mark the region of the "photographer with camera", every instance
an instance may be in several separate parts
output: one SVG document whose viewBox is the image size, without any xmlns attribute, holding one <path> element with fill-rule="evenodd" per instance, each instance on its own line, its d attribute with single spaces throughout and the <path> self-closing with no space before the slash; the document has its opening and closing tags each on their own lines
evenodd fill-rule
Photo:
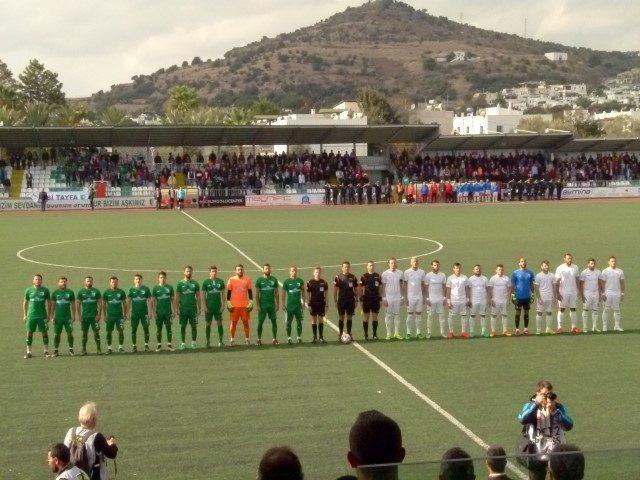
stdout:
<svg viewBox="0 0 640 480">
<path fill-rule="evenodd" d="M 96 431 L 98 416 L 96 404 L 92 402 L 87 402 L 80 408 L 78 416 L 80 426 L 69 429 L 63 442 L 69 449 L 72 462 L 89 476 L 90 480 L 105 480 L 109 478 L 105 459 L 115 459 L 118 453 L 115 437 L 111 436 L 106 437 L 101 433 Z"/>
<path fill-rule="evenodd" d="M 559 403 L 557 394 L 553 390 L 553 386 L 549 381 L 541 380 L 537 385 L 535 394 L 531 398 L 523 407 L 518 416 L 518 420 L 523 425 L 522 436 L 518 444 L 519 454 L 523 455 L 518 461 L 528 468 L 530 473 L 530 480 L 544 480 L 547 471 L 548 455 L 557 446 L 566 443 L 565 432 L 573 429 L 573 421 L 563 404 Z M 526 456 L 537 454 L 537 456 Z"/>
</svg>

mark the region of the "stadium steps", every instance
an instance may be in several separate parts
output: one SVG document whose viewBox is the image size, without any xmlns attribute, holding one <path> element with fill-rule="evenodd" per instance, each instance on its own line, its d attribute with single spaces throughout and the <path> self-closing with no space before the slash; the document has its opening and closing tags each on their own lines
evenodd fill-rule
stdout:
<svg viewBox="0 0 640 480">
<path fill-rule="evenodd" d="M 10 198 L 20 198 L 20 193 L 22 189 L 22 184 L 24 177 L 24 170 L 20 170 L 14 169 L 11 175 L 11 184 L 9 194 L 10 192 Z"/>
</svg>

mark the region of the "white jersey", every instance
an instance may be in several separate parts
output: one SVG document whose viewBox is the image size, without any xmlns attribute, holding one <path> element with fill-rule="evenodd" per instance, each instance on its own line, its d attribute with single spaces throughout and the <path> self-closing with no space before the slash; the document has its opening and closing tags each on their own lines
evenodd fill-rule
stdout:
<svg viewBox="0 0 640 480">
<path fill-rule="evenodd" d="M 456 303 L 461 303 L 467 301 L 466 287 L 468 286 L 468 278 L 464 275 L 457 276 L 452 274 L 447 279 L 446 286 L 450 288 L 450 298 L 451 302 Z"/>
<path fill-rule="evenodd" d="M 471 297 L 471 302 L 475 304 L 486 304 L 487 300 L 487 294 L 488 280 L 486 276 L 482 275 L 477 276 L 473 275 L 468 278 L 468 283 L 470 287 Z"/>
<path fill-rule="evenodd" d="M 624 273 L 622 269 L 616 268 L 607 267 L 602 271 L 600 276 L 600 280 L 604 281 L 604 291 L 605 295 L 621 295 L 621 280 L 625 279 Z"/>
<path fill-rule="evenodd" d="M 569 266 L 563 263 L 563 264 L 557 267 L 555 274 L 555 280 L 559 285 L 559 290 L 561 295 L 577 295 L 577 280 L 579 276 L 579 271 L 577 265 L 573 264 Z"/>
<path fill-rule="evenodd" d="M 381 277 L 381 281 L 384 286 L 385 297 L 392 299 L 400 299 L 402 295 L 401 287 L 401 283 L 403 278 L 403 273 L 399 270 L 393 271 L 388 269 L 382 273 Z"/>
<path fill-rule="evenodd" d="M 403 279 L 407 284 L 407 298 L 411 298 L 416 299 L 422 298 L 422 286 L 425 275 L 424 270 L 420 269 L 413 270 L 415 269 L 410 268 L 410 269 L 405 270 L 404 274 Z"/>
<path fill-rule="evenodd" d="M 446 275 L 441 272 L 436 273 L 431 271 L 425 275 L 424 282 L 429 287 L 428 292 L 428 297 L 430 301 L 440 301 L 444 299 L 444 291 L 446 283 Z"/>
<path fill-rule="evenodd" d="M 601 271 L 597 269 L 589 270 L 591 269 L 587 268 L 580 273 L 579 280 L 583 282 L 583 292 L 585 296 L 591 296 L 598 295 L 599 291 L 599 280 L 601 273 Z"/>
<path fill-rule="evenodd" d="M 57 480 L 88 480 L 89 478 L 81 469 L 75 466 L 71 466 L 60 473 L 54 478 Z"/>
<path fill-rule="evenodd" d="M 496 274 L 490 278 L 489 282 L 489 286 L 492 287 L 492 301 L 497 304 L 503 304 L 508 302 L 508 296 L 511 285 L 511 281 L 509 277 L 505 275 L 500 276 Z"/>
<path fill-rule="evenodd" d="M 555 281 L 555 275 L 549 272 L 545 273 L 540 271 L 535 277 L 534 282 L 538 287 L 539 296 L 541 300 L 552 300 L 554 296 L 553 286 Z"/>
</svg>

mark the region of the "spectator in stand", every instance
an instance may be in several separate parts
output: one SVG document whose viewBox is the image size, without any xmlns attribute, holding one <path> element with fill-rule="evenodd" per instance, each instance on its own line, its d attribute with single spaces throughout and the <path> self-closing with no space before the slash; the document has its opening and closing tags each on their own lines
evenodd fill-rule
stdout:
<svg viewBox="0 0 640 480">
<path fill-rule="evenodd" d="M 441 460 L 441 467 L 439 476 L 439 480 L 475 480 L 475 477 L 473 461 L 468 453 L 459 447 L 453 447 L 444 453 Z"/>
<path fill-rule="evenodd" d="M 69 448 L 64 443 L 58 443 L 51 446 L 48 451 L 47 462 L 52 471 L 56 474 L 55 480 L 89 480 L 89 477 L 79 468 L 71 463 L 70 452 Z"/>
<path fill-rule="evenodd" d="M 367 468 L 367 465 L 392 464 L 398 464 L 402 462 L 405 456 L 405 450 L 402 445 L 402 437 L 400 428 L 395 421 L 378 411 L 374 410 L 360 412 L 349 433 L 349 451 L 347 455 L 347 460 L 352 467 L 357 469 L 356 473 L 359 480 L 368 480 L 374 478 L 380 480 L 396 480 L 398 476 L 398 469 L 397 465 Z"/>
<path fill-rule="evenodd" d="M 304 477 L 300 461 L 296 454 L 288 447 L 273 447 L 266 451 L 261 460 L 258 469 L 257 480 L 303 480 Z"/>
<path fill-rule="evenodd" d="M 584 476 L 585 459 L 583 454 L 578 447 L 568 444 L 558 446 L 550 456 L 549 463 L 550 480 L 582 480 Z"/>
<path fill-rule="evenodd" d="M 118 449 L 115 438 L 111 436 L 105 438 L 103 434 L 96 431 L 98 416 L 96 404 L 92 402 L 88 402 L 81 406 L 78 416 L 79 427 L 70 428 L 67 433 L 64 440 L 64 444 L 68 447 L 79 437 L 82 441 L 86 448 L 88 464 L 91 469 L 90 476 L 91 480 L 106 480 L 109 478 L 106 464 L 106 459 L 115 459 L 118 453 Z"/>
<path fill-rule="evenodd" d="M 506 453 L 503 447 L 493 446 L 487 450 L 487 457 L 486 461 L 488 472 L 488 480 L 512 480 L 505 473 L 507 462 Z"/>
</svg>

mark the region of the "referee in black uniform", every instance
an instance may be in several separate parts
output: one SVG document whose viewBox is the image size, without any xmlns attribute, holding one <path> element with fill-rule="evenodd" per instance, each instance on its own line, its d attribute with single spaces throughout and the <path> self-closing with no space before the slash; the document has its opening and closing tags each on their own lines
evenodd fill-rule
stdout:
<svg viewBox="0 0 640 480">
<path fill-rule="evenodd" d="M 356 297 L 358 286 L 357 278 L 350 272 L 350 262 L 344 260 L 341 265 L 341 273 L 336 276 L 334 280 L 334 300 L 339 316 L 339 339 L 341 339 L 344 330 L 346 318 L 346 328 L 347 332 L 351 337 L 352 331 L 352 318 L 355 312 L 356 302 Z"/>
<path fill-rule="evenodd" d="M 369 320 L 371 320 L 372 326 L 372 338 L 377 341 L 378 315 L 380 310 L 381 296 L 381 276 L 375 270 L 375 265 L 373 261 L 369 261 L 366 266 L 367 272 L 362 275 L 360 281 L 361 292 L 360 293 L 360 299 L 362 304 L 363 316 L 363 325 L 365 340 L 369 340 Z"/>
<path fill-rule="evenodd" d="M 326 306 L 327 294 L 329 289 L 328 284 L 325 280 L 321 278 L 321 267 L 315 267 L 313 274 L 313 278 L 307 282 L 306 289 L 308 293 L 308 302 L 307 306 L 310 311 L 314 344 L 318 341 L 318 335 L 320 343 L 326 343 L 323 337 L 324 325 L 323 321 L 326 313 Z"/>
</svg>

